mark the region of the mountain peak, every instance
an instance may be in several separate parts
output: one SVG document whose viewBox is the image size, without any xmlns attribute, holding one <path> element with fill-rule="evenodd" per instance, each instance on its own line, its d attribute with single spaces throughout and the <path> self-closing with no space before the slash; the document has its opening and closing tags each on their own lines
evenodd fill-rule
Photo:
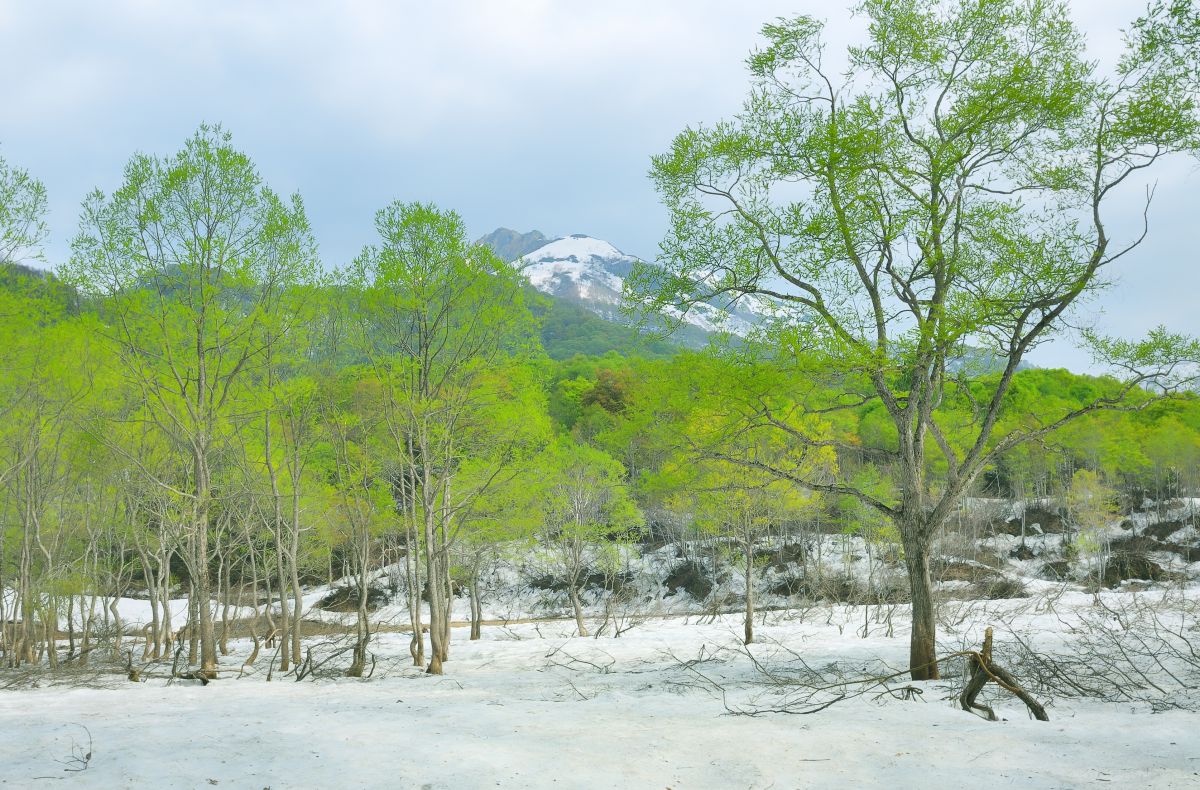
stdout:
<svg viewBox="0 0 1200 790">
<path fill-rule="evenodd" d="M 630 319 L 621 311 L 624 283 L 640 259 L 623 252 L 610 242 L 584 234 L 577 233 L 551 240 L 535 230 L 525 235 L 502 227 L 479 240 L 506 259 L 513 262 L 535 288 L 554 297 L 576 303 L 600 317 L 619 323 L 627 323 Z M 701 336 L 718 331 L 728 331 L 743 336 L 762 320 L 762 315 L 747 305 L 730 306 L 700 303 L 685 315 L 677 315 L 694 333 L 698 330 Z"/>
<path fill-rule="evenodd" d="M 583 234 L 574 234 L 550 241 L 521 257 L 521 265 L 527 267 L 535 263 L 550 262 L 569 262 L 579 264 L 593 262 L 608 269 L 615 263 L 625 271 L 619 272 L 620 276 L 626 276 L 632 265 L 637 259 L 624 253 L 609 242 Z"/>
<path fill-rule="evenodd" d="M 489 247 L 506 262 L 514 261 L 552 241 L 538 230 L 533 230 L 527 233 L 523 233 L 507 228 L 501 227 L 478 239 L 476 243 Z"/>
</svg>

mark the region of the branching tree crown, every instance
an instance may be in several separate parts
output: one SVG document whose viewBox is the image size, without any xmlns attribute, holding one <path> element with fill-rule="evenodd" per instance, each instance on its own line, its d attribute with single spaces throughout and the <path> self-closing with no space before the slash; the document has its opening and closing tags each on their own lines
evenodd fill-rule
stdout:
<svg viewBox="0 0 1200 790">
<path fill-rule="evenodd" d="M 928 589 L 927 570 L 919 567 L 935 531 L 995 455 L 1097 409 L 1122 406 L 1125 397 L 1149 387 L 1168 392 L 1188 382 L 1200 353 L 1191 339 L 1160 329 L 1141 342 L 1118 341 L 1083 332 L 1099 360 L 1124 376 L 1118 392 L 1029 428 L 998 436 L 995 429 L 1015 374 L 1030 350 L 1071 328 L 1086 301 L 1106 286 L 1110 269 L 1146 237 L 1116 238 L 1108 231 L 1113 195 L 1163 159 L 1200 150 L 1197 41 L 1200 18 L 1190 1 L 1158 2 L 1128 30 L 1126 51 L 1107 74 L 1086 58 L 1084 43 L 1061 0 L 863 0 L 856 8 L 868 21 L 867 40 L 850 48 L 844 75 L 827 66 L 822 24 L 809 16 L 780 20 L 763 28 L 767 44 L 748 58 L 753 87 L 742 111 L 730 121 L 687 129 L 652 164 L 651 175 L 672 217 L 658 269 L 643 266 L 631 280 L 631 299 L 652 309 L 684 311 L 703 301 L 751 299 L 772 310 L 776 318 L 751 347 L 796 360 L 846 398 L 819 408 L 856 408 L 870 400 L 882 405 L 896 430 L 896 445 L 889 452 L 898 495 L 884 500 L 861 488 L 850 493 L 899 523 L 914 585 Z M 948 396 L 970 398 L 975 408 L 970 430 L 946 431 L 937 410 Z M 978 349 L 996 361 L 999 371 L 979 393 L 957 361 Z M 946 483 L 933 495 L 925 461 L 930 451 L 944 455 Z M 922 654 L 913 653 L 914 666 L 932 661 L 932 608 Z"/>
</svg>

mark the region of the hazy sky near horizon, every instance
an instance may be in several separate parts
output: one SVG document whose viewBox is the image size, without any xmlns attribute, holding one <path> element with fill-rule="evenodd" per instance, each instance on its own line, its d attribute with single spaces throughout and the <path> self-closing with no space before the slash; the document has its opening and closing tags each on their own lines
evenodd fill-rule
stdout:
<svg viewBox="0 0 1200 790">
<path fill-rule="evenodd" d="M 713 0 L 607 0 L 603 3 L 539 0 L 305 2 L 109 0 L 103 3 L 44 0 L 0 0 L 0 48 L 7 62 L 1 73 L 0 155 L 42 179 L 50 192 L 52 237 L 46 253 L 52 266 L 67 257 L 82 198 L 93 188 L 112 191 L 131 152 L 172 153 L 201 121 L 222 122 L 278 192 L 303 194 L 327 266 L 342 265 L 372 239 L 372 214 L 393 199 L 431 201 L 460 211 L 475 237 L 501 226 L 556 235 L 585 233 L 605 239 L 629 253 L 653 259 L 667 218 L 646 176 L 649 160 L 687 125 L 715 121 L 736 112 L 748 86 L 744 62 L 764 21 L 806 12 L 827 20 L 831 50 L 842 49 L 863 23 L 849 14 L 847 0 L 757 0 L 741 3 Z M 1119 269 L 1119 284 L 1093 307 L 1103 311 L 1102 328 L 1133 336 L 1159 324 L 1200 335 L 1200 269 L 1194 237 L 1200 194 L 1200 168 L 1182 159 L 1160 170 L 1150 240 Z M 1075 0 L 1074 11 L 1096 58 L 1112 61 L 1120 49 L 1120 29 L 1146 7 L 1140 0 Z M 1035 364 L 1084 367 L 1087 361 L 1061 343 L 1034 353 Z M 1141 186 L 1132 185 L 1117 210 L 1140 221 Z"/>
</svg>

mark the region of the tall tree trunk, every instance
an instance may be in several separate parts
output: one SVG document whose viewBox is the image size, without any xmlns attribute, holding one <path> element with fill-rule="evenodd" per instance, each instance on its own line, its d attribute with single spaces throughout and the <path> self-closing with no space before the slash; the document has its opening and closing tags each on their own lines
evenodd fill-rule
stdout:
<svg viewBox="0 0 1200 790">
<path fill-rule="evenodd" d="M 290 633 L 291 619 L 288 595 L 288 584 L 284 569 L 284 562 L 282 548 L 280 544 L 282 537 L 279 530 L 281 524 L 277 520 L 275 524 L 276 564 L 276 569 L 279 585 L 280 625 L 279 637 L 284 647 L 280 651 L 280 672 L 287 672 L 290 667 L 291 652 L 290 647 Z"/>
<path fill-rule="evenodd" d="M 188 642 L 188 649 L 187 660 L 189 666 L 195 664 L 199 647 L 199 636 L 198 617 L 199 603 L 196 591 L 196 585 L 194 579 L 189 585 L 188 608 L 188 617 L 184 628 L 187 632 Z"/>
<path fill-rule="evenodd" d="M 421 487 L 423 524 L 426 558 L 426 593 L 428 598 L 430 614 L 429 634 L 430 638 L 430 661 L 426 671 L 430 674 L 442 674 L 446 651 L 444 643 L 447 633 L 446 571 L 443 562 L 443 547 L 440 542 L 437 520 L 441 514 L 434 489 L 430 470 L 427 463 L 422 468 L 422 483 Z M 431 454 L 425 451 L 420 455 L 424 459 L 429 458 Z M 423 451 L 427 445 L 422 441 Z"/>
<path fill-rule="evenodd" d="M 929 569 L 929 542 L 912 533 L 915 529 L 904 529 L 902 535 L 912 603 L 912 625 L 910 647 L 910 671 L 912 679 L 917 681 L 938 679 L 940 675 L 936 659 L 936 607 L 933 599 L 932 584 Z"/>
<path fill-rule="evenodd" d="M 173 629 L 173 615 L 171 609 L 171 599 L 170 552 L 165 546 L 159 561 L 159 578 L 162 585 L 160 597 L 162 609 L 162 629 L 160 637 L 161 647 L 156 644 L 156 648 L 161 652 L 155 657 L 163 657 L 170 656 L 172 651 L 171 641 Z"/>
<path fill-rule="evenodd" d="M 444 577 L 441 571 L 440 550 L 427 547 L 426 556 L 427 567 L 426 582 L 426 594 L 429 600 L 430 618 L 429 628 L 430 646 L 430 660 L 426 671 L 430 674 L 442 674 L 445 651 L 444 641 L 446 633 L 446 610 Z M 433 529 L 426 528 L 427 544 L 433 542 Z"/>
<path fill-rule="evenodd" d="M 148 599 L 151 611 L 151 618 L 150 629 L 146 636 L 145 644 L 142 656 L 143 661 L 158 657 L 160 652 L 160 635 L 161 623 L 159 609 L 159 585 L 148 555 L 143 546 L 138 545 L 138 551 L 143 570 L 143 577 L 146 583 Z"/>
<path fill-rule="evenodd" d="M 297 557 L 299 550 L 299 529 L 298 522 L 294 521 L 292 525 L 292 547 L 289 558 L 293 598 L 291 636 L 292 641 L 291 645 L 293 660 L 295 664 L 299 665 L 301 661 L 302 636 L 301 627 L 302 617 L 304 612 L 301 586 L 298 571 Z"/>
</svg>

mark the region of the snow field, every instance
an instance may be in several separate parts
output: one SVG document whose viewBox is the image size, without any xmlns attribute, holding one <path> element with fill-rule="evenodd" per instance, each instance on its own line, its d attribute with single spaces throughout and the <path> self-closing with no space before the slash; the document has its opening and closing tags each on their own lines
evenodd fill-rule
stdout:
<svg viewBox="0 0 1200 790">
<path fill-rule="evenodd" d="M 0 694 L 0 787 L 138 787 L 329 788 L 333 787 L 526 788 L 829 788 L 855 787 L 1188 788 L 1200 786 L 1200 715 L 1179 711 L 1152 714 L 1144 707 L 1077 700 L 1052 701 L 1049 724 L 1030 720 L 1019 701 L 992 693 L 1001 722 L 989 723 L 955 707 L 959 678 L 921 684 L 917 701 L 849 699 L 814 715 L 731 715 L 728 710 L 771 706 L 778 696 L 739 645 L 740 617 L 730 615 L 711 620 L 693 615 L 647 620 L 618 638 L 573 638 L 569 621 L 485 627 L 483 640 L 469 643 L 464 629 L 456 629 L 445 677 L 431 677 L 408 665 L 408 635 L 382 632 L 371 645 L 378 664 L 371 680 L 279 678 L 267 684 L 264 658 L 246 678 L 232 679 L 250 646 L 240 641 L 221 663 L 228 676 L 204 687 L 154 680 L 107 689 L 44 688 Z M 766 613 L 749 653 L 765 667 L 784 670 L 797 654 L 811 666 L 903 667 L 907 654 L 907 627 L 901 614 L 890 635 L 857 606 Z M 1090 595 L 1066 594 L 1051 614 L 1023 600 L 980 603 L 953 633 L 945 633 L 946 649 L 975 642 L 985 626 L 998 619 L 1043 631 L 1048 643 L 1068 639 L 1078 611 L 1093 605 Z M 84 771 L 68 772 L 73 743 L 86 743 L 91 732 L 92 756 Z M 865 616 L 869 626 L 865 639 L 857 630 Z M 997 627 L 997 647 L 1005 642 L 1004 628 Z"/>
</svg>

